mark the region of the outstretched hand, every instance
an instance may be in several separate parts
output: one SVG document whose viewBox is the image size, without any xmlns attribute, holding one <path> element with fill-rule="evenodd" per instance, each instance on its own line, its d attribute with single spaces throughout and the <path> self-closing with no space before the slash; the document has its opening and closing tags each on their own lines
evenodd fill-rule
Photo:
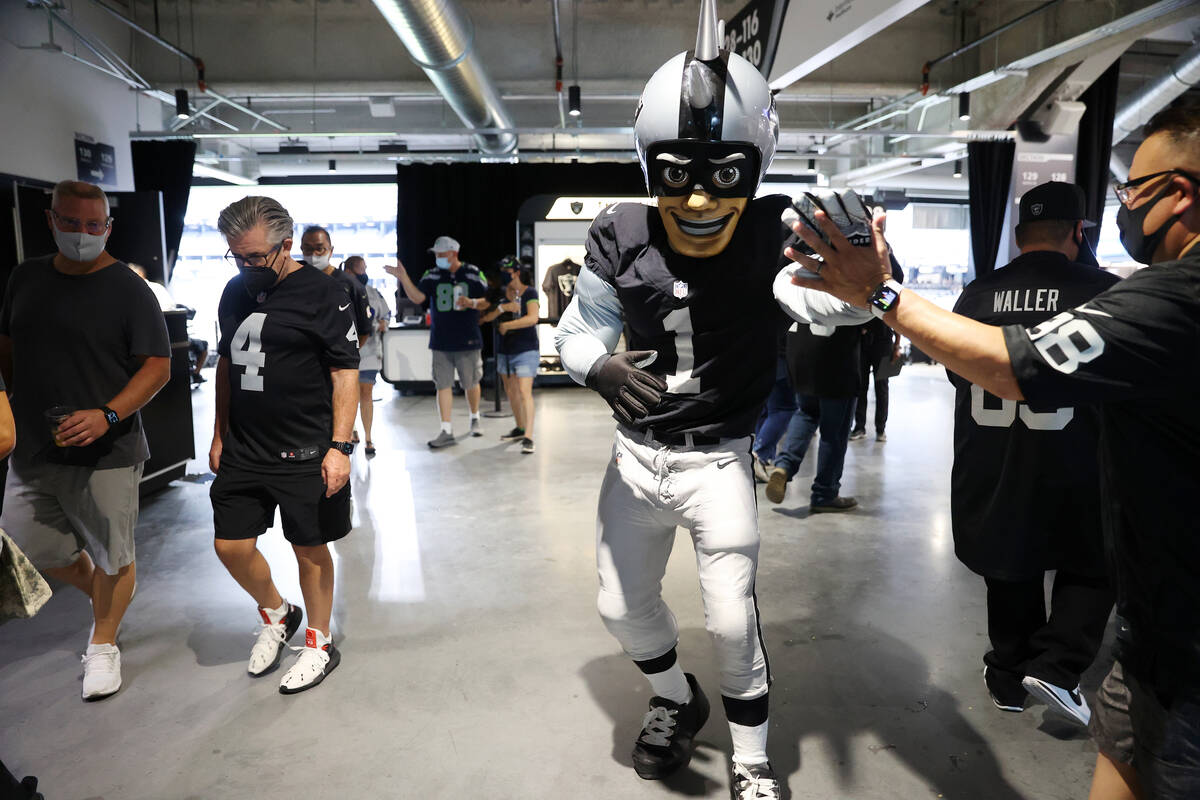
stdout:
<svg viewBox="0 0 1200 800">
<path fill-rule="evenodd" d="M 792 283 L 824 291 L 854 306 L 865 308 L 872 293 L 879 284 L 890 277 L 891 265 L 888 245 L 884 236 L 884 211 L 876 208 L 870 221 L 871 233 L 871 246 L 854 246 L 832 221 L 824 210 L 817 210 L 813 215 L 818 231 L 808 226 L 800 219 L 793 220 L 791 228 L 813 251 L 815 256 L 804 255 L 792 247 L 785 248 L 785 255 L 803 268 L 793 273 Z"/>
</svg>

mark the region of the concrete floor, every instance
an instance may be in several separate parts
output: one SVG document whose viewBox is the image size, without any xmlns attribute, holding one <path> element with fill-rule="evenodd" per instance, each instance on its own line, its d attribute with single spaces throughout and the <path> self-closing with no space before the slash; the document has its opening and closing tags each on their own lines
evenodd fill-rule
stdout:
<svg viewBox="0 0 1200 800">
<path fill-rule="evenodd" d="M 594 610 L 593 514 L 613 427 L 602 400 L 572 388 L 538 390 L 537 455 L 496 441 L 512 419 L 488 420 L 487 436 L 435 453 L 423 444 L 437 430 L 432 397 L 402 397 L 382 383 L 376 390 L 376 459 L 353 456 L 357 530 L 335 546 L 338 569 L 334 629 L 344 661 L 321 688 L 289 698 L 277 693 L 278 674 L 255 681 L 244 672 L 257 614 L 212 553 L 207 467 L 196 462 L 189 477 L 145 502 L 139 532 L 139 592 L 122 631 L 125 687 L 101 704 L 79 701 L 80 657 L 89 629 L 88 602 L 70 588 L 60 590 L 36 619 L 0 626 L 0 755 L 16 775 L 37 774 L 48 799 L 353 797 L 358 798 L 643 798 L 727 796 L 729 736 L 717 703 L 716 679 L 687 537 L 681 533 L 663 586 L 681 627 L 680 659 L 708 690 L 715 707 L 690 768 L 663 785 L 639 780 L 630 769 L 629 752 L 649 695 L 645 682 L 608 636 Z M 853 514 L 808 517 L 811 458 L 780 507 L 761 500 L 762 556 L 758 580 L 760 608 L 774 672 L 770 753 L 793 798 L 1010 800 L 1085 798 L 1096 750 L 1083 733 L 1033 707 L 1018 716 L 993 710 L 979 675 L 986 643 L 984 586 L 954 559 L 948 510 L 952 391 L 940 369 L 912 366 L 894 381 L 889 443 L 851 442 L 843 489 L 862 503 Z M 300 601 L 294 558 L 277 531 L 260 540 L 285 596 Z M 198 431 L 211 430 L 211 382 L 196 392 Z M 465 405 L 456 398 L 456 430 L 466 432 Z M 1105 665 L 1096 664 L 1084 684 L 1093 689 Z M 203 432 L 196 452 L 208 452 Z"/>
</svg>

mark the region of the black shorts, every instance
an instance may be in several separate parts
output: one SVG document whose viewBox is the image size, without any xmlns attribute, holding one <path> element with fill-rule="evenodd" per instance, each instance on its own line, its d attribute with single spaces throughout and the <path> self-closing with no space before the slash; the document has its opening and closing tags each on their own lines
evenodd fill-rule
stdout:
<svg viewBox="0 0 1200 800">
<path fill-rule="evenodd" d="M 342 539 L 351 529 L 351 492 L 349 482 L 332 497 L 325 498 L 325 486 L 321 473 L 285 474 L 254 472 L 229 466 L 221 468 L 210 488 L 216 539 L 236 540 L 254 538 L 264 533 L 273 523 L 276 507 L 280 512 L 284 537 L 293 545 L 314 546 Z"/>
</svg>

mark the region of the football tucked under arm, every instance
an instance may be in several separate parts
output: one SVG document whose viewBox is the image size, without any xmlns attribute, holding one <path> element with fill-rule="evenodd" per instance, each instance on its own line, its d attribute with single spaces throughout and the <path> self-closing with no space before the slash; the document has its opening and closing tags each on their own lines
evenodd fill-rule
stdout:
<svg viewBox="0 0 1200 800">
<path fill-rule="evenodd" d="M 579 274 L 572 300 L 562 315 L 555 331 L 555 345 L 565 369 L 578 384 L 585 385 L 590 371 L 599 359 L 611 353 L 617 345 L 623 330 L 623 314 L 615 289 L 586 267 Z"/>
</svg>

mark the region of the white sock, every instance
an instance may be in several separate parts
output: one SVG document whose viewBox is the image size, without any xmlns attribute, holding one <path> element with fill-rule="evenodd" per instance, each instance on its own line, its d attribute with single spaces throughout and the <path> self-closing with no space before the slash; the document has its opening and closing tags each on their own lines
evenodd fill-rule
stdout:
<svg viewBox="0 0 1200 800">
<path fill-rule="evenodd" d="M 759 764 L 767 762 L 766 746 L 768 734 L 768 720 L 756 726 L 746 726 L 731 722 L 729 724 L 733 746 L 733 759 L 744 765 Z"/>
<path fill-rule="evenodd" d="M 447 433 L 452 433 L 452 426 L 451 422 L 441 422 L 441 431 Z"/>
<path fill-rule="evenodd" d="M 261 611 L 268 617 L 270 624 L 279 624 L 286 616 L 289 610 L 289 603 L 284 599 L 282 605 L 276 609 L 270 609 L 260 608 Z"/>
<path fill-rule="evenodd" d="M 480 419 L 480 413 L 477 411 L 473 412 L 470 412 L 469 417 L 471 421 L 476 421 Z"/>
<path fill-rule="evenodd" d="M 662 672 L 646 675 L 656 696 L 668 699 L 680 704 L 685 704 L 691 701 L 692 693 L 684 672 L 677 661 L 673 666 Z"/>
</svg>

